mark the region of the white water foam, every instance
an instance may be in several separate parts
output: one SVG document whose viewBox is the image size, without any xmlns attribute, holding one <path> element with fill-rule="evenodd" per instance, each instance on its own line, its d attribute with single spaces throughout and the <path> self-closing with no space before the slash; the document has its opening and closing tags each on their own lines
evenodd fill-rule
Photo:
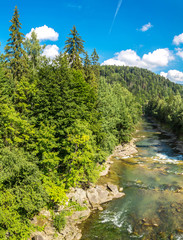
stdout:
<svg viewBox="0 0 183 240">
<path fill-rule="evenodd" d="M 156 161 L 166 164 L 166 163 L 177 164 L 181 162 L 183 163 L 182 160 L 183 160 L 183 156 L 182 155 L 178 155 L 175 157 L 169 157 L 169 156 L 165 154 L 158 153 L 155 155 L 157 156 L 152 159 L 155 161 Z"/>
<path fill-rule="evenodd" d="M 123 225 L 125 221 L 125 214 L 124 214 L 126 211 L 115 213 L 113 211 L 113 213 L 109 211 L 104 211 L 104 212 L 101 217 L 100 222 L 103 223 L 111 223 L 118 227 L 119 228 L 121 228 Z"/>
<path fill-rule="evenodd" d="M 122 157 L 122 159 L 127 159 L 131 157 L 129 156 L 126 156 Z"/>
<path fill-rule="evenodd" d="M 133 232 L 132 226 L 129 224 L 127 230 L 130 234 Z"/>
<path fill-rule="evenodd" d="M 179 236 L 175 236 L 176 240 L 183 240 L 183 235 Z"/>
</svg>

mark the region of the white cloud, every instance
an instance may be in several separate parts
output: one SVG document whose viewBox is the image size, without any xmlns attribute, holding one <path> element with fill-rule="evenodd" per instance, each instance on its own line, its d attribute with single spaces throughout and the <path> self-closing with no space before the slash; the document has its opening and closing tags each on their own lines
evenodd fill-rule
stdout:
<svg viewBox="0 0 183 240">
<path fill-rule="evenodd" d="M 182 34 L 175 36 L 173 40 L 173 43 L 178 46 L 179 45 L 182 43 L 183 43 L 183 32 Z"/>
<path fill-rule="evenodd" d="M 151 68 L 154 68 L 166 66 L 168 65 L 169 61 L 174 60 L 174 56 L 173 56 L 168 48 L 163 48 L 165 49 L 158 49 L 152 52 L 153 53 L 149 52 L 148 54 L 144 54 L 142 60 L 143 61 Z"/>
<path fill-rule="evenodd" d="M 42 55 L 52 59 L 59 55 L 59 49 L 57 45 L 47 45 L 44 50 Z"/>
<path fill-rule="evenodd" d="M 150 30 L 149 29 L 153 27 L 153 26 L 150 22 L 147 24 L 143 25 L 141 29 L 139 30 L 143 32 Z"/>
<path fill-rule="evenodd" d="M 183 59 L 183 49 L 179 48 L 174 49 L 178 52 L 175 54 Z"/>
<path fill-rule="evenodd" d="M 134 50 L 129 49 L 124 51 L 124 50 L 114 55 L 116 56 L 103 62 L 102 65 L 108 65 L 127 66 L 136 66 L 142 68 L 151 69 L 149 70 L 155 69 L 159 67 L 162 67 L 167 66 L 170 61 L 174 60 L 174 58 L 172 54 L 168 48 L 163 48 L 165 49 L 158 49 L 152 52 L 153 53 L 149 52 L 148 54 L 144 54 L 142 58 L 139 56 L 137 54 Z"/>
<path fill-rule="evenodd" d="M 134 50 L 128 49 L 129 50 L 124 50 L 118 53 L 115 53 L 115 57 L 107 60 L 102 63 L 102 65 L 108 65 L 125 66 L 132 66 L 145 67 L 144 64 L 141 59 Z"/>
<path fill-rule="evenodd" d="M 168 79 L 173 82 L 183 84 L 183 72 L 181 72 L 177 70 L 169 70 L 167 73 L 163 72 L 160 73 L 160 75 Z"/>
<path fill-rule="evenodd" d="M 45 26 L 34 28 L 36 29 L 32 28 L 31 30 L 27 35 L 26 33 L 26 37 L 29 38 L 31 37 L 31 34 L 34 30 L 37 35 L 37 37 L 40 41 L 45 40 L 57 41 L 59 36 L 60 35 L 56 32 L 55 31 L 53 28 L 49 28 L 48 26 L 44 25 Z"/>
</svg>

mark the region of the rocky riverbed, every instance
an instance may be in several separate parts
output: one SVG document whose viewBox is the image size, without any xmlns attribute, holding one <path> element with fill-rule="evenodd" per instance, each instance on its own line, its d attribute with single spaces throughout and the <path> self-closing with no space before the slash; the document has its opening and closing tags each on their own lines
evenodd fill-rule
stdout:
<svg viewBox="0 0 183 240">
<path fill-rule="evenodd" d="M 123 189 L 109 182 L 107 182 L 100 184 L 92 185 L 87 189 L 78 188 L 74 188 L 70 189 L 70 191 L 67 195 L 68 199 L 68 203 L 72 201 L 80 205 L 84 209 L 81 211 L 74 211 L 72 215 L 66 217 L 67 222 L 65 227 L 59 234 L 56 230 L 53 225 L 53 221 L 50 212 L 46 210 L 42 210 L 39 215 L 34 217 L 32 223 L 36 226 L 42 227 L 45 230 L 38 232 L 34 233 L 31 238 L 33 240 L 79 240 L 82 236 L 81 231 L 78 226 L 82 222 L 88 218 L 93 210 L 97 209 L 99 210 L 103 210 L 102 204 L 110 201 L 116 198 L 120 198 L 124 196 Z M 115 158 L 120 158 L 129 157 L 138 152 L 134 143 L 137 139 L 132 139 L 129 143 L 121 145 L 116 147 L 113 153 L 107 160 L 104 165 L 104 170 L 100 174 L 101 178 L 109 173 L 111 164 L 112 164 Z M 59 214 L 63 210 L 63 206 L 59 206 L 55 211 L 54 214 Z"/>
<path fill-rule="evenodd" d="M 183 158 L 181 149 L 177 149 L 177 138 L 163 130 L 155 123 L 151 121 L 144 121 L 140 127 L 140 131 L 135 136 L 140 140 L 135 143 L 139 152 L 131 157 L 125 156 L 121 158 L 117 156 L 113 158 L 114 162 L 111 167 L 108 177 L 102 179 L 113 179 L 112 182 L 117 184 L 124 189 L 126 196 L 121 199 L 116 199 L 105 205 L 104 211 L 94 211 L 86 221 L 82 225 L 82 240 L 90 240 L 105 239 L 109 240 L 126 239 L 138 239 L 145 240 L 150 239 L 154 240 L 167 239 L 183 239 L 183 220 L 182 216 L 183 212 L 183 184 Z"/>
</svg>

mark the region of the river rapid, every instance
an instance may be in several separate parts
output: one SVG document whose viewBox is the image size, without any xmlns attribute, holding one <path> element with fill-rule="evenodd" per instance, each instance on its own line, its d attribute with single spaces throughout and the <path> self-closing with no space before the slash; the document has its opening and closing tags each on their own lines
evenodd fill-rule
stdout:
<svg viewBox="0 0 183 240">
<path fill-rule="evenodd" d="M 109 203 L 104 205 L 104 211 L 95 211 L 81 226 L 83 235 L 82 240 L 121 240 L 140 239 L 144 240 L 173 239 L 183 239 L 183 156 L 179 153 L 174 151 L 175 143 L 173 138 L 164 135 L 155 128 L 151 122 L 144 121 L 141 128 L 136 137 L 140 139 L 136 144 L 138 153 L 132 157 L 120 159 L 116 158 L 110 172 L 107 176 L 100 181 L 110 181 L 124 188 L 126 196 L 122 198 L 114 200 Z"/>
</svg>

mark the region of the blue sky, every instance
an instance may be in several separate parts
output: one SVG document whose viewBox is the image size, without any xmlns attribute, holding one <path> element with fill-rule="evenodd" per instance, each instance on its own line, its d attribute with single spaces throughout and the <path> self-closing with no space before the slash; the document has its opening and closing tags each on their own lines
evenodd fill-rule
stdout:
<svg viewBox="0 0 183 240">
<path fill-rule="evenodd" d="M 90 54 L 95 47 L 99 55 L 101 64 L 107 64 L 126 65 L 143 67 L 149 69 L 166 77 L 173 81 L 183 83 L 183 34 L 183 1 L 181 0 L 90 0 L 33 0 L 29 1 L 15 0 L 7 0 L 1 2 L 1 9 L 0 20 L 1 24 L 0 31 L 1 53 L 9 36 L 9 27 L 15 5 L 17 5 L 20 12 L 20 21 L 22 24 L 22 32 L 27 35 L 33 28 L 38 30 L 41 44 L 46 43 L 48 46 L 45 51 L 45 55 L 52 57 L 63 50 L 64 44 L 69 32 L 73 25 L 75 25 L 79 33 L 85 41 L 85 48 Z"/>
</svg>

